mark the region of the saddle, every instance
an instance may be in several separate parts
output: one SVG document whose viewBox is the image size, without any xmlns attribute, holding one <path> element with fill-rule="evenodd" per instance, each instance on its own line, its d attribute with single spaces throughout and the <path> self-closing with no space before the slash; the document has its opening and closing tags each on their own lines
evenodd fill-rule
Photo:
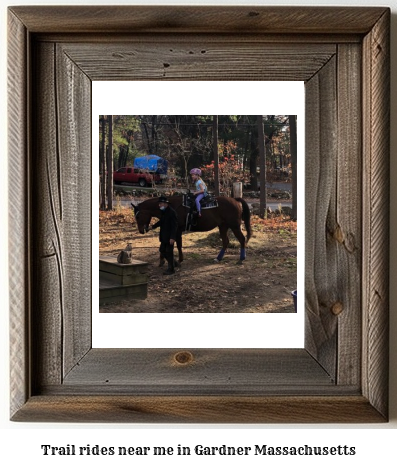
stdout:
<svg viewBox="0 0 397 471">
<path fill-rule="evenodd" d="M 216 198 L 214 195 L 208 194 L 200 201 L 201 209 L 209 209 L 213 208 L 218 207 L 218 203 Z M 183 206 L 187 207 L 193 210 L 195 202 L 195 198 L 196 196 L 192 193 L 188 193 L 183 195 Z"/>
<path fill-rule="evenodd" d="M 190 208 L 186 218 L 186 222 L 185 231 L 191 231 L 197 224 L 197 212 L 195 206 L 195 200 L 196 196 L 190 192 L 183 195 L 183 206 Z M 215 196 L 211 195 L 212 194 L 208 194 L 203 198 L 202 198 L 200 202 L 201 210 L 210 209 L 218 207 L 218 202 Z"/>
<path fill-rule="evenodd" d="M 208 209 L 213 208 L 218 206 L 218 202 L 215 196 L 210 194 L 207 194 L 200 202 L 202 208 L 204 209 Z"/>
</svg>

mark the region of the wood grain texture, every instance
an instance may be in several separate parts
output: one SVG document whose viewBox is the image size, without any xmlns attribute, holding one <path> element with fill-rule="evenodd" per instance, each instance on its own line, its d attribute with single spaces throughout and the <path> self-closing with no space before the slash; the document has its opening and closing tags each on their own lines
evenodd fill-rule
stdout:
<svg viewBox="0 0 397 471">
<path fill-rule="evenodd" d="M 92 423 L 177 423 L 181 424 L 192 423 L 227 423 L 231 424 L 244 423 L 290 423 L 302 424 L 307 423 L 377 423 L 385 421 L 384 417 L 378 413 L 364 397 L 351 395 L 336 397 L 331 395 L 319 397 L 313 396 L 256 397 L 238 396 L 233 397 L 219 396 L 180 396 L 176 394 L 171 397 L 167 396 L 142 397 L 131 395 L 105 396 L 92 394 L 88 395 L 33 396 L 28 403 L 18 411 L 12 420 L 22 422 L 26 421 Z"/>
<path fill-rule="evenodd" d="M 337 9 L 321 8 L 213 8 L 81 7 L 16 7 L 10 10 L 9 74 L 12 92 L 9 99 L 11 161 L 23 174 L 22 185 L 13 185 L 12 198 L 17 216 L 11 219 L 10 246 L 26 263 L 12 266 L 11 281 L 15 305 L 11 308 L 12 389 L 11 394 L 11 420 L 26 421 L 298 423 L 329 422 L 379 422 L 387 420 L 388 244 L 388 184 L 389 10 L 382 8 Z M 182 79 L 229 80 L 231 71 L 241 65 L 241 80 L 276 79 L 282 74 L 292 80 L 306 80 L 307 159 L 312 164 L 307 173 L 306 315 L 306 350 L 293 352 L 261 350 L 197 351 L 182 355 L 187 362 L 175 365 L 176 351 L 90 350 L 91 317 L 90 296 L 90 193 L 82 174 L 90 171 L 89 150 L 91 79 L 172 80 Z M 295 33 L 302 39 L 287 45 Z M 362 46 L 356 35 L 366 33 Z M 30 265 L 30 246 L 35 251 Z M 32 76 L 32 98 L 28 93 Z M 109 45 L 102 41 L 109 33 Z M 272 61 L 283 63 L 270 68 Z M 363 86 L 364 103 L 359 98 Z M 360 116 L 365 124 L 361 133 Z M 363 72 L 358 68 L 363 57 Z"/>
<path fill-rule="evenodd" d="M 173 37 L 163 36 L 160 43 L 153 43 L 153 38 L 131 38 L 127 44 L 117 44 L 105 42 L 94 44 L 68 44 L 64 46 L 64 53 L 93 80 L 240 80 L 296 80 L 307 81 L 329 61 L 330 57 L 336 53 L 336 46 L 332 44 L 265 44 L 259 49 L 257 43 L 247 41 L 242 43 L 239 37 L 229 35 L 217 40 L 206 40 L 198 41 L 187 36 L 182 44 Z"/>
<path fill-rule="evenodd" d="M 37 274 L 35 291 L 36 307 L 34 321 L 34 348 L 38 356 L 36 380 L 38 384 L 60 384 L 63 377 L 89 349 L 91 345 L 90 319 L 91 301 L 91 188 L 87 179 L 91 172 L 91 131 L 85 124 L 90 121 L 90 80 L 52 43 L 37 43 L 35 49 L 35 55 L 37 60 L 35 98 L 37 103 L 35 121 L 36 148 L 35 173 L 34 178 L 36 186 L 34 205 L 37 209 L 34 230 L 37 236 L 34 265 Z"/>
<path fill-rule="evenodd" d="M 334 57 L 306 84 L 306 140 L 305 211 L 306 215 L 305 224 L 305 279 L 306 327 L 305 345 L 308 350 L 323 366 L 333 378 L 336 374 L 337 342 L 337 318 L 332 312 L 332 307 L 338 299 L 338 282 L 336 245 L 337 241 L 328 235 L 335 222 L 335 185 L 337 165 L 336 124 L 336 58 Z"/>
<path fill-rule="evenodd" d="M 362 376 L 363 374 L 363 392 L 381 412 L 387 416 L 388 406 L 388 356 L 389 334 L 388 322 L 389 308 L 389 163 L 390 142 L 389 127 L 381 124 L 389 122 L 390 110 L 390 60 L 389 56 L 390 42 L 389 30 L 390 12 L 386 11 L 383 16 L 364 40 L 364 71 L 363 84 L 364 108 L 363 139 L 364 153 L 364 212 L 367 216 L 363 225 L 364 250 L 363 257 L 364 262 L 363 277 L 363 335 L 364 353 Z"/>
<path fill-rule="evenodd" d="M 362 167 L 362 109 L 361 102 L 362 54 L 360 45 L 338 45 L 338 76 L 337 103 L 337 170 L 335 192 L 335 217 L 328 229 L 328 236 L 337 242 L 334 246 L 336 251 L 335 268 L 337 275 L 337 285 L 332 310 L 338 321 L 337 385 L 360 384 L 362 355 L 362 333 L 361 328 L 362 306 L 362 226 L 363 222 L 362 201 L 363 172 Z"/>
<path fill-rule="evenodd" d="M 55 180 L 55 175 L 58 179 L 59 209 L 59 219 L 62 226 L 62 235 L 64 250 L 62 258 L 64 309 L 63 377 L 67 374 L 79 360 L 91 347 L 91 253 L 91 167 L 91 128 L 86 124 L 91 122 L 91 81 L 63 52 L 62 47 L 57 46 L 55 64 L 56 68 L 57 122 L 58 172 L 50 176 Z"/>
<path fill-rule="evenodd" d="M 179 349 L 92 349 L 64 379 L 63 385 L 78 387 L 84 385 L 113 387 L 122 385 L 130 387 L 131 391 L 136 391 L 143 386 L 146 391 L 154 392 L 160 389 L 167 390 L 171 385 L 187 392 L 206 390 L 207 392 L 214 388 L 222 388 L 224 392 L 236 394 L 237 388 L 242 392 L 259 392 L 268 386 L 277 387 L 291 385 L 326 386 L 334 384 L 333 379 L 304 349 L 216 349 L 189 349 L 189 359 L 184 363 L 177 362 Z"/>
<path fill-rule="evenodd" d="M 9 176 L 9 292 L 10 314 L 10 359 L 11 363 L 10 388 L 11 392 L 10 405 L 11 414 L 15 413 L 28 399 L 30 392 L 29 357 L 29 316 L 30 312 L 29 297 L 29 268 L 30 264 L 29 241 L 29 194 L 25 191 L 29 186 L 28 145 L 28 128 L 25 118 L 28 108 L 28 91 L 26 58 L 28 53 L 28 42 L 26 29 L 11 12 L 8 16 L 8 36 L 9 40 L 8 59 L 8 147 L 9 159 L 12 164 L 12 169 L 20 178 Z"/>
<path fill-rule="evenodd" d="M 33 206 L 35 210 L 35 216 L 33 221 L 34 245 L 33 270 L 35 275 L 33 279 L 33 291 L 34 309 L 32 315 L 32 347 L 36 357 L 33 366 L 33 374 L 35 381 L 34 389 L 37 384 L 61 384 L 63 373 L 62 363 L 65 301 L 63 292 L 64 280 L 63 266 L 64 242 L 62 235 L 62 222 L 60 218 L 62 199 L 59 186 L 59 169 L 57 111 L 57 99 L 55 87 L 55 49 L 53 44 L 34 44 L 34 54 L 36 63 L 33 92 L 34 100 L 33 130 L 34 140 L 33 180 L 36 190 L 33 194 Z"/>
<path fill-rule="evenodd" d="M 312 34 L 317 33 L 323 34 L 364 33 L 370 31 L 373 25 L 383 14 L 385 8 L 379 7 L 370 8 L 366 7 L 275 7 L 181 6 L 177 7 L 159 6 L 134 7 L 133 13 L 129 6 L 90 6 L 72 7 L 68 6 L 50 7 L 32 7 L 20 6 L 11 8 L 31 32 L 106 33 L 165 33 L 175 32 L 182 33 L 231 33 L 236 34 L 250 32 L 259 34 L 286 33 Z"/>
</svg>

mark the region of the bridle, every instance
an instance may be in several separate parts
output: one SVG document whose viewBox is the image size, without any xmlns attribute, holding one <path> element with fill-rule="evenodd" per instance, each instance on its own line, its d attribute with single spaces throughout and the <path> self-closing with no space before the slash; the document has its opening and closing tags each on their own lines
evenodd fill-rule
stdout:
<svg viewBox="0 0 397 471">
<path fill-rule="evenodd" d="M 140 210 L 138 209 L 139 205 L 135 206 L 133 206 L 134 208 L 135 217 L 137 220 L 137 218 L 139 214 Z M 149 231 L 149 227 L 147 224 L 143 226 L 144 233 L 150 232 Z"/>
</svg>

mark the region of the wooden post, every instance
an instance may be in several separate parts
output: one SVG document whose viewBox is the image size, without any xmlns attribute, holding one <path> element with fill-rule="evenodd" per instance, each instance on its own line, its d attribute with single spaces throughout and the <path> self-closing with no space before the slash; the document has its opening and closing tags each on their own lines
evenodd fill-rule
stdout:
<svg viewBox="0 0 397 471">
<path fill-rule="evenodd" d="M 257 116 L 258 132 L 259 157 L 260 175 L 260 202 L 259 215 L 262 219 L 267 216 L 266 207 L 266 164 L 265 143 L 265 139 L 263 123 L 263 116 Z"/>
<path fill-rule="evenodd" d="M 219 166 L 218 143 L 218 116 L 213 116 L 213 145 L 214 167 L 214 176 L 215 196 L 219 196 L 220 195 L 219 172 Z"/>
<path fill-rule="evenodd" d="M 292 178 L 292 218 L 295 222 L 297 219 L 297 134 L 296 115 L 289 115 L 290 133 L 290 142 L 291 156 Z"/>
<path fill-rule="evenodd" d="M 108 210 L 113 210 L 113 115 L 108 115 L 108 123 L 109 129 L 108 142 L 107 165 L 107 173 L 108 171 L 107 180 L 107 188 Z"/>
<path fill-rule="evenodd" d="M 233 185 L 233 197 L 236 198 L 242 198 L 243 194 L 242 187 L 242 182 L 234 182 Z"/>
</svg>

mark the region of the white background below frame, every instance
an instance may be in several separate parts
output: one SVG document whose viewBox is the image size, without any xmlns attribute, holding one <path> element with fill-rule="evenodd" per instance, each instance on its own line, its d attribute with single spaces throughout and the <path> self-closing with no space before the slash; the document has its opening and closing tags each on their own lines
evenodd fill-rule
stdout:
<svg viewBox="0 0 397 471">
<path fill-rule="evenodd" d="M 304 293 L 304 82 L 254 82 L 226 81 L 210 82 L 206 81 L 194 82 L 171 81 L 159 82 L 103 82 L 93 81 L 92 85 L 93 153 L 92 173 L 93 177 L 92 188 L 98 188 L 99 125 L 98 118 L 100 114 L 151 115 L 173 114 L 188 115 L 220 115 L 239 114 L 244 115 L 289 114 L 298 116 L 298 260 L 297 285 L 298 293 Z M 99 271 L 98 248 L 99 244 L 98 195 L 94 190 L 92 197 L 93 216 L 92 220 L 93 274 L 93 304 L 92 335 L 93 348 L 302 348 L 304 343 L 304 307 L 303 296 L 298 296 L 298 313 L 105 313 L 99 313 L 98 276 Z M 248 244 L 247 259 L 251 256 Z M 248 264 L 246 275 L 250 276 Z"/>
</svg>

